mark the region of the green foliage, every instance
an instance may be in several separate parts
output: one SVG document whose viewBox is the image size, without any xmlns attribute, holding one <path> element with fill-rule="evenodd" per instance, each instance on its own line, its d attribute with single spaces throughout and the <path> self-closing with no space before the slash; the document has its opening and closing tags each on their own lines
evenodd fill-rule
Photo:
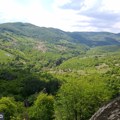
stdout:
<svg viewBox="0 0 120 120">
<path fill-rule="evenodd" d="M 30 78 L 26 78 L 26 80 L 22 82 L 24 82 L 24 83 L 22 91 L 23 96 L 29 96 L 38 92 L 42 90 L 43 88 L 44 90 L 45 85 L 45 81 L 39 81 L 41 80 L 34 78 L 36 77 L 32 77 Z"/>
<path fill-rule="evenodd" d="M 60 90 L 58 94 L 57 99 L 55 103 L 56 117 L 57 120 L 85 120 L 89 118 L 101 105 L 111 97 L 111 95 L 108 89 L 103 81 L 99 81 L 96 79 L 91 81 L 83 80 L 71 80 L 63 85 Z"/>
<path fill-rule="evenodd" d="M 96 55 L 101 54 L 101 55 L 110 53 L 114 52 L 118 51 L 116 52 L 120 51 L 120 45 L 109 45 L 105 46 L 95 47 L 91 49 L 87 52 L 87 54 L 91 54 L 94 55 L 92 54 Z"/>
<path fill-rule="evenodd" d="M 21 101 L 32 95 L 41 91 L 45 88 L 47 93 L 52 94 L 56 94 L 61 84 L 61 82 L 57 79 L 51 75 L 46 73 L 47 72 L 42 72 L 42 71 L 38 73 L 35 68 L 31 72 L 31 65 L 25 65 L 20 63 L 22 62 L 14 61 L 13 63 L 9 62 L 11 63 L 5 65 L 1 65 L 0 72 L 0 97 L 5 96 L 14 96 L 16 100 L 20 100 Z"/>
<path fill-rule="evenodd" d="M 30 108 L 29 109 L 29 115 L 31 120 L 53 120 L 54 116 L 54 110 L 53 106 L 54 100 L 53 96 L 42 93 L 41 92 L 37 98 L 37 99 L 34 103 L 34 105 Z"/>
<path fill-rule="evenodd" d="M 13 59 L 13 55 L 8 53 L 9 52 L 6 52 L 0 49 L 0 63 L 6 63 L 12 60 Z"/>
<path fill-rule="evenodd" d="M 106 81 L 107 86 L 109 87 L 110 91 L 112 91 L 112 98 L 114 98 L 120 95 L 120 77 L 116 75 L 111 77 L 109 75 L 110 78 L 107 80 Z M 108 73 L 107 72 L 107 74 L 108 74 Z"/>
<path fill-rule="evenodd" d="M 0 27 L 0 99 L 0 112 L 5 111 L 6 119 L 17 120 L 28 119 L 30 115 L 30 120 L 50 120 L 54 119 L 59 120 L 74 120 L 72 119 L 81 120 L 85 120 L 89 118 L 99 107 L 112 98 L 117 97 L 120 93 L 120 54 L 119 56 L 120 48 L 120 39 L 119 35 L 111 33 L 101 32 L 96 33 L 92 32 L 87 32 L 83 33 L 77 32 L 65 32 L 57 29 L 40 27 L 35 26 L 31 24 L 25 23 L 8 23 L 6 24 L 1 24 Z M 23 107 L 19 101 L 24 101 L 27 100 L 29 107 L 27 108 Z M 11 98 L 9 98 L 14 96 L 15 100 Z M 27 111 L 29 111 L 29 116 L 28 115 Z M 53 112 L 55 107 L 55 113 Z"/>
<path fill-rule="evenodd" d="M 60 69 L 68 69 L 66 68 L 71 69 L 77 69 L 75 70 L 83 69 L 89 67 L 94 67 L 99 61 L 98 62 L 97 58 L 93 57 L 79 58 L 81 57 L 74 57 L 76 58 L 72 58 L 67 61 L 66 61 L 62 64 L 60 65 Z"/>
<path fill-rule="evenodd" d="M 20 113 L 21 115 L 23 111 L 23 108 L 21 104 L 19 102 L 19 104 L 15 102 L 13 98 L 6 97 L 2 97 L 0 100 L 0 112 L 4 113 L 5 119 L 6 120 L 13 120 L 10 118 L 16 117 L 14 118 L 19 117 L 20 118 L 21 117 Z"/>
</svg>

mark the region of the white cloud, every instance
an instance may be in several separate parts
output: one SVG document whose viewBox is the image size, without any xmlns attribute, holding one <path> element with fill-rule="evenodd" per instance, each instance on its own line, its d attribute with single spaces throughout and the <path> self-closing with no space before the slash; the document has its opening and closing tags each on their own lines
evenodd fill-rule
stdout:
<svg viewBox="0 0 120 120">
<path fill-rule="evenodd" d="M 76 27 L 76 23 L 79 27 L 81 23 L 86 24 L 88 25 L 89 23 L 87 22 L 91 20 L 92 19 L 88 17 L 83 15 L 78 15 L 78 11 L 70 9 L 62 9 L 61 6 L 67 4 L 71 3 L 70 2 L 70 0 L 67 0 L 63 2 L 60 0 L 55 0 L 55 2 L 53 4 L 53 10 L 54 18 L 56 18 L 56 21 L 54 22 L 55 26 L 62 29 L 66 31 L 79 31 L 77 30 L 81 31 L 79 30 L 84 31 L 88 31 L 90 28 L 83 29 L 82 27 L 78 29 L 78 27 Z"/>
<path fill-rule="evenodd" d="M 67 3 L 64 4 L 63 7 L 59 7 L 62 9 L 64 9 L 64 11 L 69 10 L 67 11 L 73 10 L 75 14 L 76 17 L 74 18 L 72 17 L 71 19 L 74 21 L 72 25 L 74 26 L 70 29 L 81 31 L 81 30 L 86 31 L 103 31 L 116 32 L 120 32 L 119 27 L 115 25 L 120 21 L 120 3 L 119 1 L 111 0 L 71 0 L 71 2 Z M 76 6 L 77 8 L 77 9 L 75 8 Z M 78 14 L 75 13 L 79 12 L 78 13 Z M 74 5 L 73 3 L 74 1 Z"/>
<path fill-rule="evenodd" d="M 103 10 L 107 11 L 116 12 L 120 12 L 120 1 L 116 0 L 118 1 L 114 0 L 104 0 L 103 3 L 103 8 L 102 6 Z"/>
<path fill-rule="evenodd" d="M 106 31 L 104 30 L 115 32 L 120 32 L 119 28 L 120 14 L 120 3 L 119 1 L 111 0 L 50 0 L 54 3 L 49 4 L 52 6 L 46 5 L 46 6 L 43 4 L 43 0 L 24 0 L 24 3 L 22 2 L 23 0 L 0 0 L 0 22 L 15 22 L 20 21 L 25 22 L 29 22 L 36 25 L 40 26 L 51 27 L 59 28 L 63 30 L 70 31 Z M 50 7 L 46 9 L 46 7 Z"/>
<path fill-rule="evenodd" d="M 22 18 L 23 20 L 23 17 L 21 16 L 24 10 L 22 6 L 19 6 L 19 4 L 16 4 L 18 3 L 14 0 L 9 0 L 9 2 L 6 0 L 0 0 L 0 14 L 1 12 L 0 17 L 3 17 L 5 22 L 15 20 L 20 20 Z"/>
<path fill-rule="evenodd" d="M 53 6 L 57 8 L 66 4 L 70 3 L 72 1 L 70 0 L 54 0 Z"/>
<path fill-rule="evenodd" d="M 79 11 L 84 11 L 92 9 L 95 7 L 97 7 L 97 3 L 98 4 L 102 1 L 100 0 L 101 1 L 95 0 L 84 0 L 82 9 Z"/>
</svg>

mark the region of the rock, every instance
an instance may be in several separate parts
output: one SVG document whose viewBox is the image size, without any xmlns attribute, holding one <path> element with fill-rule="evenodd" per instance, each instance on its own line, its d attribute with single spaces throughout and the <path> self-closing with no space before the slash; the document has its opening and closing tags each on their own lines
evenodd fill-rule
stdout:
<svg viewBox="0 0 120 120">
<path fill-rule="evenodd" d="M 94 114 L 90 120 L 120 120 L 120 97 L 117 98 L 111 102 L 101 108 Z"/>
</svg>

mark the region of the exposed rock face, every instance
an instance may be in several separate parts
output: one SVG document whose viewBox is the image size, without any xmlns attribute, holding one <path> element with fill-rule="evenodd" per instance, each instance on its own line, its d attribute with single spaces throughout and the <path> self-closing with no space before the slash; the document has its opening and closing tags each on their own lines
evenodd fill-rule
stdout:
<svg viewBox="0 0 120 120">
<path fill-rule="evenodd" d="M 120 120 L 120 97 L 117 98 L 111 102 L 101 108 L 94 114 L 90 120 Z"/>
</svg>

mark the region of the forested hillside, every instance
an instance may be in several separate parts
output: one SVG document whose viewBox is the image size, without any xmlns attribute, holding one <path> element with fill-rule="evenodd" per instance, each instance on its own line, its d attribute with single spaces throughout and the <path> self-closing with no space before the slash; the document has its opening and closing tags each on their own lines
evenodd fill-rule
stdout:
<svg viewBox="0 0 120 120">
<path fill-rule="evenodd" d="M 5 120 L 20 120 L 27 119 L 34 120 L 89 120 L 94 113 L 103 105 L 120 95 L 120 38 L 119 34 L 110 33 L 106 32 L 66 32 L 58 29 L 50 28 L 40 27 L 27 23 L 6 23 L 4 24 L 0 24 L 0 112 L 4 113 Z"/>
</svg>

